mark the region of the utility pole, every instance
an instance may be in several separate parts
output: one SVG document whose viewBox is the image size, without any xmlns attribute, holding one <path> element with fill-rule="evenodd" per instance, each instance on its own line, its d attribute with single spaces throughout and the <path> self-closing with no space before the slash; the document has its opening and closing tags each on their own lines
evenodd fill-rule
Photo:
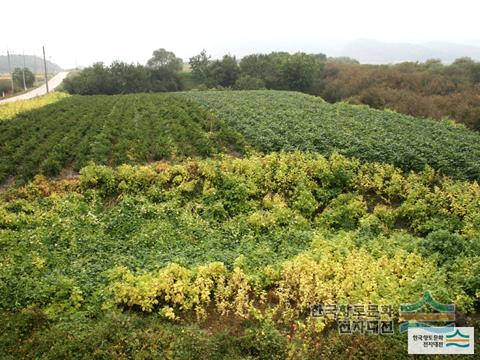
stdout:
<svg viewBox="0 0 480 360">
<path fill-rule="evenodd" d="M 7 50 L 8 65 L 11 78 L 11 84 L 12 94 L 14 94 L 14 87 L 13 74 L 11 68 L 11 64 L 9 51 Z"/>
<path fill-rule="evenodd" d="M 45 48 L 43 45 L 43 52 L 44 68 L 45 77 L 46 87 L 46 92 L 49 93 L 48 80 L 47 71 L 47 67 L 45 53 Z"/>
<path fill-rule="evenodd" d="M 24 90 L 26 91 L 27 89 L 25 77 L 25 66 L 26 68 L 25 59 L 25 55 L 23 52 L 23 68 L 22 72 L 23 76 L 23 82 Z"/>
</svg>

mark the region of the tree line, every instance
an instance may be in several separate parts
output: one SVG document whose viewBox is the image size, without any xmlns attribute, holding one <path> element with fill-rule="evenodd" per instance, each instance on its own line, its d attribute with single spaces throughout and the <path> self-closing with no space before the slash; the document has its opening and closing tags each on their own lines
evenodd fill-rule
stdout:
<svg viewBox="0 0 480 360">
<path fill-rule="evenodd" d="M 228 54 L 219 59 L 212 59 L 205 50 L 185 62 L 173 53 L 163 49 L 157 49 L 145 65 L 115 62 L 108 66 L 98 63 L 65 80 L 64 89 L 73 94 L 115 94 L 124 93 L 219 89 L 249 90 L 266 89 L 298 91 L 319 96 L 330 102 L 345 101 L 356 104 L 365 104 L 378 109 L 390 109 L 414 116 L 438 119 L 449 118 L 461 123 L 472 129 L 480 130 L 480 63 L 468 58 L 461 58 L 449 65 L 444 65 L 438 60 L 430 60 L 424 63 L 409 62 L 392 65 L 363 65 L 348 57 L 330 58 L 323 54 L 277 52 L 248 55 L 239 60 L 234 56 Z"/>
<path fill-rule="evenodd" d="M 66 91 L 72 94 L 92 95 L 97 94 L 105 94 L 109 95 L 127 93 L 154 92 L 170 92 L 182 90 L 183 88 L 179 73 L 183 65 L 182 59 L 176 57 L 175 54 L 164 49 L 155 50 L 152 57 L 148 62 L 146 66 L 139 64 L 129 64 L 124 62 L 118 61 L 113 62 L 110 66 L 106 66 L 101 62 L 93 64 L 93 66 L 86 68 L 64 80 L 63 86 Z"/>
<path fill-rule="evenodd" d="M 217 60 L 212 60 L 205 50 L 199 54 L 190 58 L 184 71 L 184 62 L 173 53 L 163 49 L 157 49 L 145 65 L 128 63 L 117 61 L 108 66 L 100 62 L 77 73 L 64 81 L 64 89 L 70 93 L 83 95 L 173 91 L 196 89 L 229 88 L 241 90 L 264 89 L 277 89 L 310 92 L 314 89 L 316 79 L 320 79 L 320 73 L 324 66 L 325 54 L 311 55 L 303 53 L 290 54 L 285 52 L 279 52 L 268 54 L 256 54 L 247 56 L 239 62 L 234 56 L 226 55 Z"/>
</svg>

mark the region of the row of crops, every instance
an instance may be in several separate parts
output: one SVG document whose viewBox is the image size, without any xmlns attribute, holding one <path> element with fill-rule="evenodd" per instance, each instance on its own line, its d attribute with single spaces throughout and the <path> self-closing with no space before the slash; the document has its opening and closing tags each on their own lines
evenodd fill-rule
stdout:
<svg viewBox="0 0 480 360">
<path fill-rule="evenodd" d="M 0 122 L 0 183 L 13 176 L 19 181 L 31 179 L 34 175 L 39 173 L 49 176 L 55 176 L 65 169 L 77 171 L 91 161 L 102 164 L 115 165 L 126 163 L 142 163 L 179 157 L 194 156 L 206 157 L 220 151 L 233 151 L 238 147 L 236 134 L 230 131 L 212 116 L 191 102 L 174 96 L 166 95 L 129 95 L 123 96 L 69 97 L 54 104 L 40 108 L 35 111 L 23 112 L 13 119 Z"/>
<path fill-rule="evenodd" d="M 480 135 L 455 124 L 415 118 L 393 112 L 373 110 L 365 106 L 354 106 L 342 103 L 330 104 L 317 97 L 297 93 L 278 91 L 241 91 L 225 92 L 183 92 L 185 97 L 196 101 L 215 113 L 231 127 L 241 133 L 249 144 L 263 152 L 300 150 L 305 151 L 313 151 L 328 155 L 335 151 L 345 155 L 358 158 L 365 161 L 383 162 L 393 164 L 405 170 L 422 170 L 426 163 L 445 174 L 460 178 L 480 179 Z"/>
<path fill-rule="evenodd" d="M 318 152 L 327 156 L 335 152 L 366 161 L 375 161 L 393 164 L 405 170 L 422 170 L 426 164 L 445 174 L 464 179 L 480 179 L 480 134 L 446 123 L 417 119 L 403 115 L 343 104 L 331 105 L 316 97 L 290 92 L 260 91 L 226 92 L 212 91 L 166 95 L 162 94 L 149 94 L 114 96 L 69 97 L 34 111 L 23 112 L 8 120 L 0 122 L 0 184 L 11 177 L 26 181 L 39 173 L 54 177 L 66 169 L 77 171 L 91 161 L 100 164 L 112 165 L 144 163 L 164 159 L 176 159 L 195 156 L 206 157 L 222 152 L 242 154 L 246 148 L 265 152 L 300 150 Z M 53 99 L 34 100 L 35 107 Z"/>
</svg>

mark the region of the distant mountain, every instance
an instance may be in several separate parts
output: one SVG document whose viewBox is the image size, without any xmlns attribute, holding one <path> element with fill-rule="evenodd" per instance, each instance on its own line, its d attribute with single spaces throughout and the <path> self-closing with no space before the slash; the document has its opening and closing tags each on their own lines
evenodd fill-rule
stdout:
<svg viewBox="0 0 480 360">
<path fill-rule="evenodd" d="M 25 66 L 35 73 L 43 73 L 43 59 L 37 56 L 31 55 L 25 55 Z M 17 67 L 23 68 L 24 64 L 23 55 L 11 55 L 10 56 L 12 71 Z M 9 72 L 8 63 L 8 59 L 6 55 L 0 57 L 0 74 L 5 74 Z M 61 70 L 60 66 L 47 60 L 47 68 L 48 72 L 57 72 Z"/>
<path fill-rule="evenodd" d="M 362 63 L 379 64 L 404 62 L 405 61 L 418 61 L 423 62 L 429 59 L 439 59 L 446 63 L 450 63 L 458 58 L 467 56 L 480 61 L 480 46 L 464 45 L 460 44 L 436 42 L 432 42 L 420 44 L 402 43 L 387 43 L 364 39 L 360 39 L 351 42 L 342 48 L 336 51 L 336 56 L 347 56 L 352 57 L 358 60 Z"/>
</svg>

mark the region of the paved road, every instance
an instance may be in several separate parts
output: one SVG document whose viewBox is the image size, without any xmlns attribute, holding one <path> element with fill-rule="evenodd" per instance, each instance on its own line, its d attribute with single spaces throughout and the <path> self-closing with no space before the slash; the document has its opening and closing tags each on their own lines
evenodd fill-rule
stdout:
<svg viewBox="0 0 480 360">
<path fill-rule="evenodd" d="M 0 100 L 0 104 L 8 103 L 13 102 L 20 100 L 25 100 L 29 99 L 46 94 L 46 87 L 47 86 L 43 85 L 26 93 L 13 97 L 4 100 Z M 54 89 L 59 86 L 68 74 L 65 70 L 64 72 L 60 72 L 53 77 L 48 83 L 50 92 Z"/>
</svg>

